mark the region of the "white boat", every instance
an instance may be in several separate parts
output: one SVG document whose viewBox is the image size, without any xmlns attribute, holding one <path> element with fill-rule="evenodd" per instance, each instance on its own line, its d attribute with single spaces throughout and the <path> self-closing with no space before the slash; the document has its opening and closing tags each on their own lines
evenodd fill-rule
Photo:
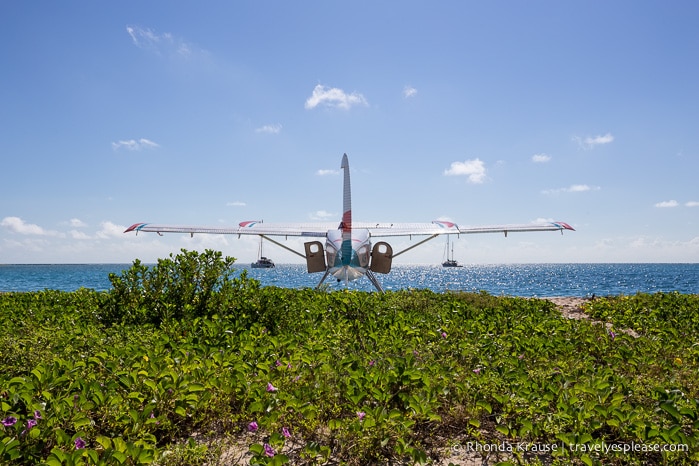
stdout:
<svg viewBox="0 0 699 466">
<path fill-rule="evenodd" d="M 264 238 L 260 237 L 260 243 L 258 251 L 258 261 L 251 263 L 251 268 L 274 268 L 275 266 L 274 262 L 270 259 L 262 255 L 262 242 Z"/>
<path fill-rule="evenodd" d="M 453 242 L 451 245 L 451 256 L 449 252 L 449 245 L 450 241 L 449 239 L 450 235 L 447 235 L 447 241 L 445 249 L 445 254 L 447 258 L 442 264 L 443 267 L 462 267 L 464 266 L 458 264 L 458 260 L 457 262 L 453 257 Z"/>
</svg>

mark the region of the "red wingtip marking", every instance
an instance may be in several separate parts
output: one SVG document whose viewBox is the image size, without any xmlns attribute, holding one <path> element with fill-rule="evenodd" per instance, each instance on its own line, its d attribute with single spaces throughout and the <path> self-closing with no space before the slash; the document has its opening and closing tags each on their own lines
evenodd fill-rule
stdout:
<svg viewBox="0 0 699 466">
<path fill-rule="evenodd" d="M 567 230 L 575 231 L 575 229 L 568 224 L 563 222 L 556 222 L 558 223 L 564 227 L 564 229 L 569 229 Z"/>
</svg>

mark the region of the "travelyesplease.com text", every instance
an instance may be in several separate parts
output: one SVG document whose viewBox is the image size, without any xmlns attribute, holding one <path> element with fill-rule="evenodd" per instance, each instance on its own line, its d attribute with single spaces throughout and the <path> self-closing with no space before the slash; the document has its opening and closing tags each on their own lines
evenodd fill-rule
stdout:
<svg viewBox="0 0 699 466">
<path fill-rule="evenodd" d="M 590 444 L 586 443 L 579 444 L 575 443 L 542 443 L 520 442 L 515 443 L 505 442 L 484 443 L 476 441 L 453 445 L 452 449 L 456 452 L 499 452 L 508 453 L 519 452 L 542 453 L 554 453 L 566 450 L 579 453 L 597 453 L 601 454 L 620 453 L 628 454 L 633 453 L 660 452 L 689 452 L 689 447 L 685 444 L 633 443 L 609 443 L 603 442 Z"/>
</svg>

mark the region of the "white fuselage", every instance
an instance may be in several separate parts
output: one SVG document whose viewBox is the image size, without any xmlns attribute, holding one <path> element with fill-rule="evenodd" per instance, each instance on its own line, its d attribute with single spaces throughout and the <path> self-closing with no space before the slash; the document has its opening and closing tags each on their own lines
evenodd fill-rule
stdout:
<svg viewBox="0 0 699 466">
<path fill-rule="evenodd" d="M 351 230 L 351 240 L 343 240 L 343 231 L 340 229 L 328 231 L 325 248 L 326 258 L 329 273 L 339 280 L 344 281 L 350 281 L 360 278 L 365 275 L 370 265 L 371 251 L 371 244 L 369 230 Z"/>
</svg>

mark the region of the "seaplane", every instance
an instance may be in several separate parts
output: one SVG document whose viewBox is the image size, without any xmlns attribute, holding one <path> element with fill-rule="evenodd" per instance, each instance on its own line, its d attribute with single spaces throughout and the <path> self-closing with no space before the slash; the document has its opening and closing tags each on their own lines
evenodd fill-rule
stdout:
<svg viewBox="0 0 699 466">
<path fill-rule="evenodd" d="M 575 231 L 569 224 L 562 222 L 553 222 L 505 225 L 462 227 L 453 222 L 437 220 L 423 223 L 361 223 L 353 221 L 351 198 L 350 169 L 347 155 L 343 154 L 341 165 L 343 172 L 343 213 L 340 221 L 332 223 L 265 223 L 261 221 L 243 221 L 236 227 L 216 227 L 137 223 L 126 229 L 125 233 L 153 232 L 162 236 L 164 233 L 207 234 L 250 235 L 256 235 L 303 258 L 306 262 L 308 273 L 323 273 L 317 288 L 331 275 L 339 282 L 348 282 L 366 276 L 379 292 L 384 292 L 376 274 L 388 274 L 391 270 L 393 259 L 439 236 L 484 233 L 502 233 L 506 236 L 511 232 Z M 423 239 L 395 253 L 389 242 L 379 241 L 372 245 L 372 238 L 405 237 L 421 237 Z M 300 252 L 277 241 L 271 237 L 303 237 L 311 239 L 304 243 L 304 250 Z M 320 239 L 325 238 L 325 245 Z"/>
</svg>

